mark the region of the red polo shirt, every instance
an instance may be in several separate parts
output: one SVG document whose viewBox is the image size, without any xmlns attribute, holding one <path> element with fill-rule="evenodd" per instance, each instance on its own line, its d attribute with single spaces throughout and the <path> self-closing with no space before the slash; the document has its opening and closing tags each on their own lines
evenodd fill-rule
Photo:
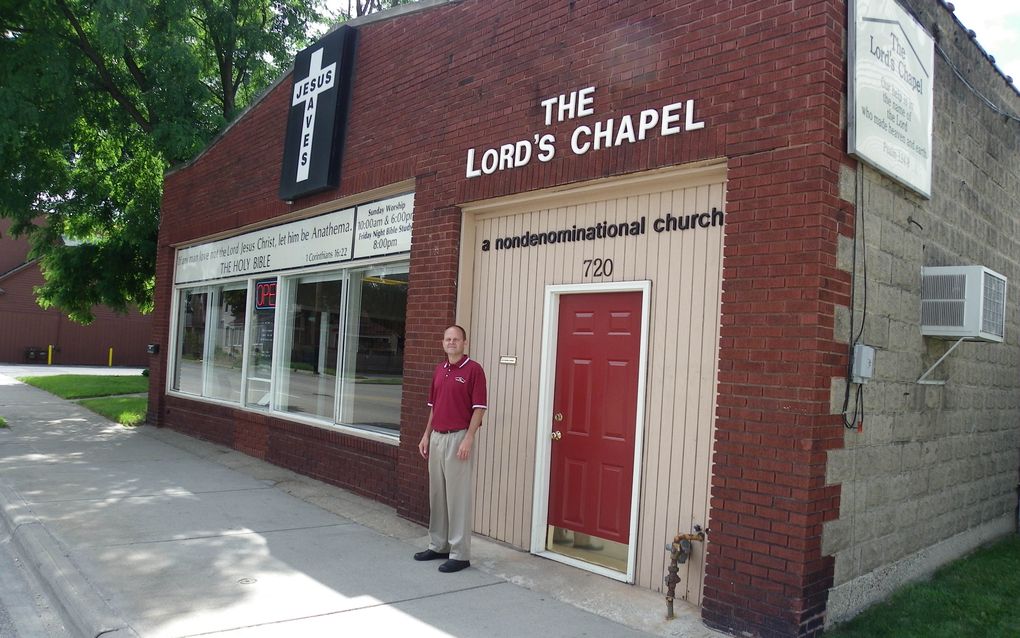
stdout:
<svg viewBox="0 0 1020 638">
<path fill-rule="evenodd" d="M 428 396 L 428 404 L 432 409 L 432 427 L 434 431 L 443 433 L 468 429 L 474 409 L 487 407 L 486 379 L 482 366 L 465 355 L 456 363 L 444 362 L 436 367 Z"/>
</svg>

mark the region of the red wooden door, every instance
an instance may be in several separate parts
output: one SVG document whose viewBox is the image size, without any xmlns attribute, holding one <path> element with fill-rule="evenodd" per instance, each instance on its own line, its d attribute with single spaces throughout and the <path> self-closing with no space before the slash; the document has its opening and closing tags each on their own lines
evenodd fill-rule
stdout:
<svg viewBox="0 0 1020 638">
<path fill-rule="evenodd" d="M 641 292 L 566 294 L 560 297 L 553 410 L 548 524 L 622 543 L 629 543 L 633 474 L 641 324 Z"/>
</svg>

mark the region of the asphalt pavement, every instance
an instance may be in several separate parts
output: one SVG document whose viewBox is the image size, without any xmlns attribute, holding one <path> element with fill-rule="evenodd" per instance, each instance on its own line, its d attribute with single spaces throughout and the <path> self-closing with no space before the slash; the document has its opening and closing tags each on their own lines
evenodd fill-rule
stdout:
<svg viewBox="0 0 1020 638">
<path fill-rule="evenodd" d="M 0 413 L 10 426 L 0 430 L 0 539 L 10 536 L 10 548 L 42 586 L 70 635 L 95 637 L 286 636 L 388 635 L 477 637 L 514 636 L 679 636 L 698 638 L 721 636 L 703 626 L 697 609 L 678 603 L 678 619 L 665 621 L 663 596 L 521 552 L 476 535 L 471 569 L 454 574 L 439 574 L 436 563 L 417 563 L 410 556 L 427 545 L 426 529 L 398 517 L 391 508 L 223 447 L 152 426 L 124 428 L 77 405 L 13 380 L 38 373 L 37 366 L 0 366 Z M 101 375 L 109 368 L 87 368 Z M 61 373 L 83 373 L 78 367 Z M 136 375 L 139 369 L 118 369 Z"/>
</svg>

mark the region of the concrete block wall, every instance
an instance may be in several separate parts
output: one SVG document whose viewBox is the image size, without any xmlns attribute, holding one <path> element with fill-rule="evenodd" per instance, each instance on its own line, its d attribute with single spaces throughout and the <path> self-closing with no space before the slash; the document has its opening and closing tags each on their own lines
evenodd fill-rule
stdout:
<svg viewBox="0 0 1020 638">
<path fill-rule="evenodd" d="M 844 449 L 828 451 L 827 483 L 842 485 L 839 518 L 824 525 L 823 552 L 835 557 L 834 587 L 828 600 L 828 624 L 847 619 L 907 581 L 928 576 L 935 568 L 1014 528 L 1020 448 L 1020 204 L 1020 122 L 995 112 L 957 77 L 949 62 L 983 95 L 1013 114 L 1020 113 L 1020 98 L 940 2 L 910 0 L 905 3 L 938 38 L 937 42 L 950 62 L 936 53 L 933 195 L 926 201 L 868 167 L 848 164 L 841 172 L 841 196 L 855 208 L 858 230 L 855 326 L 864 325 L 861 341 L 877 348 L 875 380 L 865 386 L 863 428 L 846 431 Z M 953 343 L 919 334 L 921 266 L 985 265 L 1008 277 L 1005 343 L 963 343 L 929 377 L 946 380 L 945 386 L 914 383 Z M 839 267 L 852 269 L 852 238 L 840 238 Z M 832 386 L 832 412 L 842 411 L 845 382 L 836 378 Z M 844 310 L 837 314 L 836 336 L 848 341 L 850 313 Z M 862 306 L 867 281 L 867 312 Z"/>
</svg>

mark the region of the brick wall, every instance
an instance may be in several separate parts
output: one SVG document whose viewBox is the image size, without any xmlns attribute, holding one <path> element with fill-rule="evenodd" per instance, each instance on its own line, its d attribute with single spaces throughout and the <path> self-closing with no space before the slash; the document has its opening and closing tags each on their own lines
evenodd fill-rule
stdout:
<svg viewBox="0 0 1020 638">
<path fill-rule="evenodd" d="M 119 314 L 104 306 L 94 307 L 95 320 L 87 326 L 74 322 L 56 308 L 44 309 L 38 305 L 34 289 L 45 282 L 39 264 L 34 262 L 15 272 L 0 271 L 0 275 L 8 274 L 0 282 L 0 362 L 15 363 L 26 363 L 26 349 L 53 346 L 53 364 L 58 365 L 82 365 L 105 366 L 109 363 L 109 349 L 113 347 L 113 366 L 143 366 L 148 364 L 146 346 L 152 330 L 151 318 L 134 310 L 126 314 Z M 0 253 L 6 262 L 18 266 L 24 263 L 28 250 L 26 242 L 9 238 L 5 233 L 5 228 L 0 224 Z M 31 363 L 47 363 L 45 354 L 41 360 L 32 360 Z"/>
<path fill-rule="evenodd" d="M 30 249 L 30 245 L 26 237 L 15 238 L 10 234 L 9 229 L 12 224 L 12 220 L 5 218 L 0 218 L 0 276 L 21 265 L 26 261 Z"/>
<path fill-rule="evenodd" d="M 466 0 L 362 26 L 350 124 L 340 188 L 287 205 L 275 198 L 290 79 L 272 91 L 196 161 L 167 177 L 158 262 L 156 339 L 164 344 L 153 388 L 164 387 L 172 245 L 277 217 L 308 206 L 411 178 L 416 184 L 415 232 L 412 247 L 400 450 L 280 420 L 153 395 L 153 418 L 162 424 L 229 445 L 396 504 L 401 515 L 423 522 L 427 512 L 426 475 L 415 448 L 426 419 L 424 401 L 430 370 L 441 357 L 439 331 L 454 319 L 461 204 L 474 200 L 720 157 L 729 159 L 719 400 L 704 617 L 713 626 L 760 636 L 808 635 L 820 630 L 834 562 L 821 554 L 822 525 L 839 513 L 839 488 L 825 484 L 826 451 L 844 445 L 840 421 L 830 411 L 830 379 L 841 374 L 847 355 L 833 332 L 838 308 L 849 301 L 849 275 L 837 265 L 838 238 L 853 233 L 852 208 L 839 198 L 839 169 L 845 161 L 841 128 L 845 7 L 841 0 L 730 2 L 704 0 L 609 3 L 600 0 L 501 2 Z M 576 120 L 545 127 L 540 99 L 596 85 L 594 121 L 693 98 L 706 128 L 575 156 L 567 144 Z M 529 138 L 540 132 L 557 136 L 556 159 L 469 180 L 464 177 L 466 152 Z"/>
<path fill-rule="evenodd" d="M 947 61 L 936 53 L 934 119 L 933 192 L 930 200 L 922 199 L 867 167 L 863 169 L 863 189 L 858 203 L 855 168 L 849 164 L 844 173 L 844 197 L 857 206 L 865 231 L 859 236 L 856 326 L 864 325 L 862 341 L 877 347 L 876 380 L 866 385 L 863 429 L 845 432 L 846 449 L 829 452 L 828 483 L 843 485 L 839 519 L 825 524 L 823 553 L 835 556 L 835 587 L 829 601 L 830 620 L 844 620 L 905 582 L 927 576 L 936 568 L 995 536 L 1014 529 L 1018 456 L 1020 448 L 1020 320 L 1015 291 L 1020 279 L 1020 229 L 1015 212 L 1020 208 L 1020 124 L 995 113 L 956 76 Z M 931 378 L 947 380 L 945 386 L 919 385 L 914 383 L 953 343 L 920 335 L 920 266 L 984 264 L 1009 278 L 1005 343 L 963 343 L 934 372 Z M 923 25 L 940 34 L 938 46 L 977 90 L 1014 114 L 1020 112 L 1020 99 L 945 8 L 934 2 L 908 0 Z M 851 270 L 852 242 L 846 237 L 841 248 L 840 267 Z M 849 333 L 849 312 L 838 314 L 837 338 L 845 342 Z M 840 378 L 833 385 L 833 411 L 842 410 L 844 384 Z M 867 314 L 862 313 L 865 274 L 862 263 L 866 254 Z"/>
</svg>

